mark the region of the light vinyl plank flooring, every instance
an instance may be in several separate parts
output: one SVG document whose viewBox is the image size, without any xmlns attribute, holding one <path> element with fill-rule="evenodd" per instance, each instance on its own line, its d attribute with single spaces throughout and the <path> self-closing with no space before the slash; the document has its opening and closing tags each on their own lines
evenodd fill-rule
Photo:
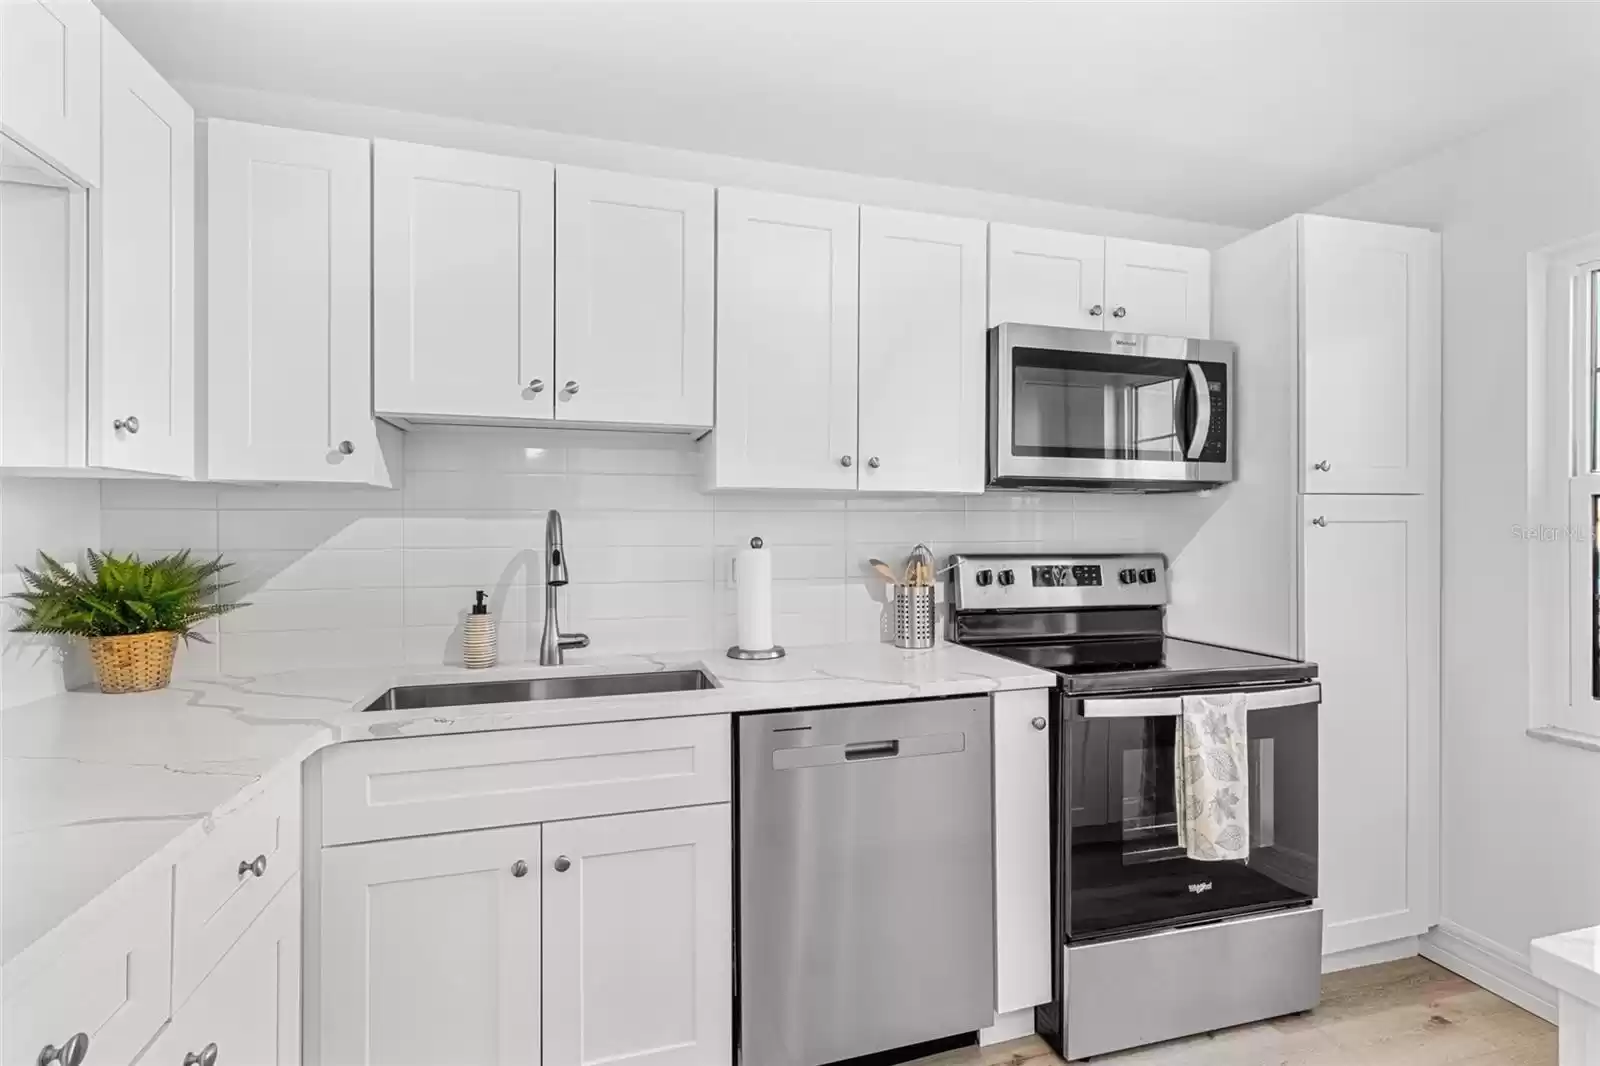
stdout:
<svg viewBox="0 0 1600 1066">
<path fill-rule="evenodd" d="M 1424 959 L 1415 958 L 1324 976 L 1322 1002 L 1313 1012 L 1095 1058 L 1091 1062 L 1108 1066 L 1557 1066 L 1556 1027 Z M 914 1066 L 1057 1066 L 1060 1062 L 1040 1037 L 1031 1037 L 985 1048 L 965 1049 L 922 1060 Z"/>
</svg>

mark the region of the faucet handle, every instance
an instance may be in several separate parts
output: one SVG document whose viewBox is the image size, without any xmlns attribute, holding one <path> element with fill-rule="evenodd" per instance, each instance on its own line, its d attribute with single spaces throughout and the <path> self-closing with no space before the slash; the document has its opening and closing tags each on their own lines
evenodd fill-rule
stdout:
<svg viewBox="0 0 1600 1066">
<path fill-rule="evenodd" d="M 558 642 L 561 649 L 574 648 L 587 648 L 591 642 L 588 634 L 578 633 L 558 634 Z"/>
</svg>

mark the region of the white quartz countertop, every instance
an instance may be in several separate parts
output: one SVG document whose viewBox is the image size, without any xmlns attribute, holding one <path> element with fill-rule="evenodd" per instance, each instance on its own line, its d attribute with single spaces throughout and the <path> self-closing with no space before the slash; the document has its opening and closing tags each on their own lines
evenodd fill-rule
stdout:
<svg viewBox="0 0 1600 1066">
<path fill-rule="evenodd" d="M 328 744 L 386 738 L 948 696 L 1051 687 L 1055 675 L 970 649 L 943 643 L 927 651 L 902 651 L 881 643 L 792 648 L 785 659 L 767 662 L 734 661 L 720 652 L 587 659 L 564 667 L 511 666 L 487 670 L 382 668 L 323 670 L 181 682 L 158 692 L 114 696 L 76 691 L 6 710 L 3 725 L 3 926 L 0 930 L 0 956 L 8 967 L 55 928 L 123 879 L 154 865 L 169 863 L 211 831 L 214 821 L 251 800 L 276 774 L 295 773 L 309 755 Z M 361 709 L 392 686 L 456 681 L 662 670 L 697 666 L 712 676 L 719 687 L 704 690 L 362 714 Z"/>
<path fill-rule="evenodd" d="M 1532 942 L 1530 954 L 1532 970 L 1535 976 L 1557 989 L 1591 1005 L 1600 1006 L 1600 927 L 1590 927 L 1536 939 Z"/>
</svg>

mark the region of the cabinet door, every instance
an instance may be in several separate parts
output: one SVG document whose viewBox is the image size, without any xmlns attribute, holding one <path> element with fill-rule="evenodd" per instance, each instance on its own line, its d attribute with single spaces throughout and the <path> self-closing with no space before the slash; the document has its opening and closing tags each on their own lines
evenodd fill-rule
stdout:
<svg viewBox="0 0 1600 1066">
<path fill-rule="evenodd" d="M 1107 328 L 1104 314 L 1106 240 L 1100 237 L 996 223 L 989 225 L 989 326 L 1013 322 L 1062 327 L 1097 329 Z"/>
<path fill-rule="evenodd" d="M 108 22 L 102 32 L 102 185 L 90 202 L 92 269 L 90 284 L 89 463 L 93 466 L 188 477 L 194 474 L 194 122 L 192 110 Z"/>
<path fill-rule="evenodd" d="M 1210 338 L 1210 253 L 1203 249 L 1110 238 L 1106 242 L 1106 328 L 1130 332 L 1204 339 Z"/>
<path fill-rule="evenodd" d="M 1053 804 L 1050 787 L 1049 690 L 998 692 L 993 697 L 993 715 L 996 986 L 996 1013 L 1007 1013 L 1046 1002 L 1051 998 L 1054 952 L 1051 947 L 1051 918 L 1050 823 Z"/>
<path fill-rule="evenodd" d="M 553 418 L 554 203 L 552 166 L 536 161 L 377 140 L 373 156 L 375 407 L 379 413 L 401 416 L 542 419 Z"/>
<path fill-rule="evenodd" d="M 308 481 L 373 483 L 383 471 L 371 406 L 370 147 L 365 140 L 212 119 L 208 124 L 207 213 L 208 249 L 208 477 L 223 480 Z"/>
<path fill-rule="evenodd" d="M 861 490 L 927 492 L 981 492 L 984 488 L 986 412 L 985 223 L 974 221 L 863 207 L 860 221 L 859 450 L 865 461 L 857 476 Z"/>
<path fill-rule="evenodd" d="M 301 1060 L 300 1032 L 301 884 L 298 876 L 290 880 L 217 964 L 175 1016 L 171 1024 L 138 1060 L 140 1066 L 184 1066 L 187 1056 L 201 1057 L 209 1044 L 215 1044 L 218 1063 L 248 1063 L 252 1066 L 296 1066 Z"/>
<path fill-rule="evenodd" d="M 1330 953 L 1422 933 L 1437 920 L 1434 861 L 1437 833 L 1438 652 L 1436 623 L 1439 600 L 1436 503 L 1428 497 L 1330 496 L 1302 498 L 1304 655 L 1317 663 L 1324 696 L 1320 711 L 1320 894 L 1326 917 L 1325 950 Z"/>
<path fill-rule="evenodd" d="M 718 190 L 717 345 L 717 427 L 713 437 L 713 487 L 816 490 L 855 489 L 857 457 L 858 206 L 850 204 L 747 191 Z"/>
<path fill-rule="evenodd" d="M 101 171 L 101 50 L 102 16 L 89 0 L 6 0 L 0 7 L 0 98 L 5 101 L 0 128 L 83 184 L 98 185 Z"/>
<path fill-rule="evenodd" d="M 556 350 L 556 418 L 563 420 L 669 426 L 711 426 L 713 417 L 715 294 L 715 192 L 712 186 L 563 167 L 557 171 Z"/>
<path fill-rule="evenodd" d="M 328 1066 L 482 1066 L 537 1065 L 540 1060 L 540 827 L 525 826 L 325 848 L 322 860 L 320 1061 Z"/>
<path fill-rule="evenodd" d="M 1439 410 L 1439 245 L 1437 235 L 1427 231 L 1323 217 L 1301 218 L 1301 320 L 1303 413 L 1302 491 L 1318 493 L 1422 493 L 1436 482 Z"/>
<path fill-rule="evenodd" d="M 731 805 L 721 804 L 549 824 L 545 826 L 544 1065 L 559 1066 L 624 1061 L 642 1066 L 695 1066 L 732 1062 Z"/>
</svg>

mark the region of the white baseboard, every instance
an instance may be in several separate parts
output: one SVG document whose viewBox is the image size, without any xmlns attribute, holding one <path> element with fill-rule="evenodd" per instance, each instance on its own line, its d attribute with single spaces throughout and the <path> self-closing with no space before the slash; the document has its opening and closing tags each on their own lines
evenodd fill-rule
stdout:
<svg viewBox="0 0 1600 1066">
<path fill-rule="evenodd" d="M 988 1046 L 1032 1035 L 1035 1031 L 1035 1008 L 1029 1007 L 996 1016 L 995 1024 L 979 1031 L 979 1046 Z"/>
<path fill-rule="evenodd" d="M 1528 956 L 1448 921 L 1443 922 L 1421 938 L 1420 955 L 1553 1024 L 1557 1021 L 1556 991 L 1532 974 Z"/>
<path fill-rule="evenodd" d="M 1322 973 L 1327 974 L 1354 968 L 1390 962 L 1419 955 L 1419 937 L 1412 936 L 1391 941 L 1325 954 L 1322 960 Z"/>
</svg>

